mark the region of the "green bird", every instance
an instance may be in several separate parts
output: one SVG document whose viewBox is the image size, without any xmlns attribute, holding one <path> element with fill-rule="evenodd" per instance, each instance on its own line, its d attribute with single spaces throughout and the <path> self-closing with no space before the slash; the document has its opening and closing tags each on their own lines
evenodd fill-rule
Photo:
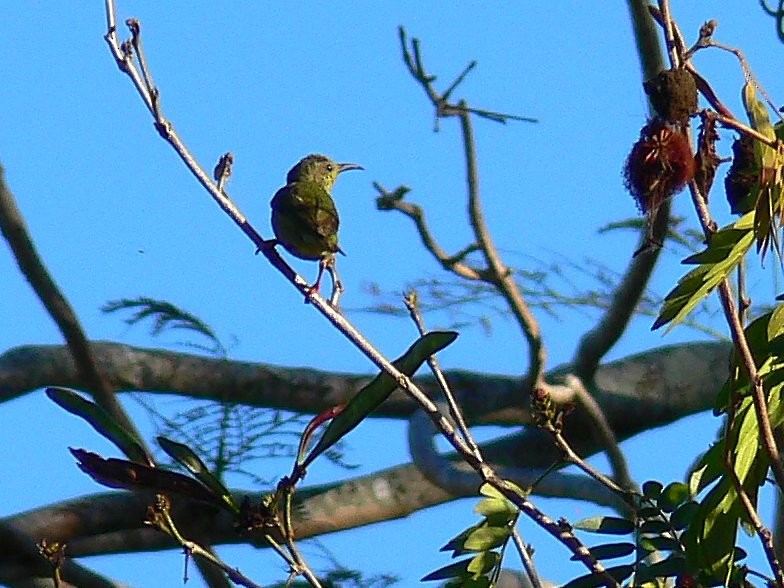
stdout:
<svg viewBox="0 0 784 588">
<path fill-rule="evenodd" d="M 345 254 L 338 245 L 339 216 L 330 192 L 339 174 L 348 170 L 363 169 L 360 165 L 351 163 L 337 163 L 323 155 L 311 154 L 299 161 L 287 174 L 287 184 L 276 192 L 271 201 L 271 220 L 276 242 L 284 247 L 289 253 L 303 260 L 319 260 L 319 270 L 315 283 L 308 287 L 308 293 L 317 292 L 324 270 L 329 271 L 333 279 L 333 296 L 335 300 L 342 287 L 336 275 L 334 265 L 336 253 Z"/>
</svg>

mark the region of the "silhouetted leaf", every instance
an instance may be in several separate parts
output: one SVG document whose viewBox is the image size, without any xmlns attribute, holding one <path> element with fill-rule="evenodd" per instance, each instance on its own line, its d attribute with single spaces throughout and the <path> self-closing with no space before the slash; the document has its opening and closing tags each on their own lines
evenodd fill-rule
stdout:
<svg viewBox="0 0 784 588">
<path fill-rule="evenodd" d="M 201 484 L 192 478 L 173 472 L 125 460 L 113 458 L 107 459 L 86 450 L 70 448 L 71 453 L 76 457 L 80 469 L 89 475 L 97 482 L 108 487 L 132 490 L 144 489 L 159 492 L 171 492 L 198 500 L 214 504 L 217 502 L 213 494 Z"/>
<path fill-rule="evenodd" d="M 307 457 L 303 459 L 301 465 L 305 467 L 354 428 L 389 396 L 397 387 L 397 383 L 392 377 L 385 373 L 381 373 L 352 399 L 341 413 L 333 419 L 317 444 Z M 404 354 L 394 362 L 395 367 L 410 378 L 427 359 L 453 342 L 457 337 L 457 333 L 448 331 L 432 331 L 419 338 Z"/>
<path fill-rule="evenodd" d="M 47 387 L 46 392 L 47 396 L 65 410 L 80 417 L 87 422 L 100 434 L 111 442 L 130 459 L 136 462 L 154 465 L 154 460 L 148 454 L 135 436 L 119 425 L 103 408 L 68 389 L 57 387 Z"/>
<path fill-rule="evenodd" d="M 633 533 L 635 529 L 635 523 L 631 520 L 607 516 L 600 516 L 583 519 L 575 523 L 573 527 L 584 531 L 605 534 L 611 534 L 616 535 Z"/>
<path fill-rule="evenodd" d="M 605 585 L 606 581 L 601 575 L 595 574 L 587 574 L 573 580 L 562 586 L 562 588 L 592 588 Z M 618 582 L 622 582 L 634 572 L 634 565 L 624 565 L 606 569 L 606 571 Z"/>
<path fill-rule="evenodd" d="M 212 473 L 196 454 L 186 445 L 170 440 L 160 435 L 157 440 L 166 453 L 187 469 L 232 511 L 237 515 L 240 509 L 229 490 Z"/>
</svg>

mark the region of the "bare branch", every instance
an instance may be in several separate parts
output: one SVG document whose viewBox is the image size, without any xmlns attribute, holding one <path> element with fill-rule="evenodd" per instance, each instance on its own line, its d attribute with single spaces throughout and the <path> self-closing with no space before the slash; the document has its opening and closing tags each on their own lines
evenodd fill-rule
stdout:
<svg viewBox="0 0 784 588">
<path fill-rule="evenodd" d="M 426 222 L 424 211 L 421 206 L 402 200 L 409 189 L 401 186 L 392 192 L 388 191 L 379 184 L 374 182 L 374 186 L 380 195 L 376 200 L 377 208 L 381 210 L 397 210 L 413 220 L 425 248 L 447 270 L 469 280 L 477 280 L 481 279 L 479 271 L 464 263 L 463 260 L 469 252 L 476 249 L 477 245 L 471 245 L 454 255 L 448 255 L 435 240 Z"/>
<path fill-rule="evenodd" d="M 529 345 L 527 380 L 537 384 L 543 379 L 546 362 L 546 354 L 538 323 L 531 312 L 510 271 L 502 261 L 486 224 L 479 194 L 478 168 L 471 119 L 471 113 L 502 122 L 511 119 L 522 120 L 521 118 L 469 108 L 465 101 L 450 104 L 449 96 L 476 64 L 470 64 L 443 95 L 434 88 L 435 77 L 427 74 L 422 61 L 419 41 L 413 38 L 410 51 L 405 31 L 401 26 L 399 33 L 403 58 L 411 75 L 423 88 L 436 110 L 436 122 L 443 117 L 456 116 L 460 119 L 463 141 L 468 191 L 468 209 L 469 219 L 478 249 L 483 254 L 488 269 L 478 273 L 483 280 L 495 286 L 508 304 Z"/>
<path fill-rule="evenodd" d="M 97 403 L 114 418 L 144 446 L 144 441 L 133 423 L 115 396 L 114 392 L 98 366 L 94 353 L 74 311 L 47 270 L 35 247 L 22 216 L 10 191 L 5 182 L 3 170 L 0 166 L 0 230 L 8 243 L 22 272 L 58 327 L 64 338 L 84 385 L 84 389 L 91 392 Z"/>
</svg>

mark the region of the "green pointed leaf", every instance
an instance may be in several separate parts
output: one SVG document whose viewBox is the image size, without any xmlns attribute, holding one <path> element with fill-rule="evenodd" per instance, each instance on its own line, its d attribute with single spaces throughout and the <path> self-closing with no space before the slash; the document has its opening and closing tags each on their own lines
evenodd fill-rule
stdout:
<svg viewBox="0 0 784 588">
<path fill-rule="evenodd" d="M 757 97 L 757 92 L 753 82 L 746 82 L 743 89 L 742 96 L 742 101 L 752 127 L 766 137 L 770 139 L 775 139 L 776 135 L 775 131 L 770 121 L 767 109 L 763 103 Z M 774 167 L 776 163 L 776 150 L 758 141 L 754 141 L 755 149 L 755 160 L 760 163 L 760 166 L 770 168 Z"/>
<path fill-rule="evenodd" d="M 639 532 L 646 534 L 660 535 L 669 531 L 671 526 L 665 521 L 661 520 L 648 520 L 641 523 L 639 528 Z"/>
<path fill-rule="evenodd" d="M 501 499 L 495 498 L 484 498 L 478 502 L 474 509 L 474 513 L 488 517 L 495 516 L 505 517 L 506 519 L 511 520 L 517 515 L 519 511 L 515 505 L 505 498 Z"/>
<path fill-rule="evenodd" d="M 80 417 L 91 425 L 96 431 L 115 445 L 126 456 L 133 461 L 150 465 L 154 465 L 154 461 L 135 436 L 122 427 L 101 407 L 70 390 L 59 387 L 47 387 L 46 392 L 47 396 L 62 408 L 71 413 Z"/>
<path fill-rule="evenodd" d="M 671 524 L 675 530 L 680 531 L 686 528 L 690 524 L 696 513 L 698 507 L 698 503 L 694 501 L 689 501 L 676 509 L 672 514 L 670 520 Z"/>
<path fill-rule="evenodd" d="M 167 454 L 187 469 L 229 509 L 236 514 L 241 512 L 231 493 L 188 446 L 168 439 L 160 435 L 157 440 L 160 445 Z"/>
<path fill-rule="evenodd" d="M 636 546 L 631 543 L 610 543 L 589 548 L 591 555 L 597 560 L 601 560 L 612 559 L 629 555 L 635 552 Z M 579 561 L 581 556 L 575 555 L 571 555 L 570 560 L 575 561 Z"/>
<path fill-rule="evenodd" d="M 310 453 L 302 462 L 301 466 L 306 467 L 319 455 L 335 444 L 340 439 L 354 428 L 389 396 L 397 387 L 397 383 L 392 377 L 385 373 L 381 373 L 352 399 L 341 413 L 332 420 L 319 441 Z M 450 331 L 432 331 L 419 338 L 404 354 L 393 363 L 395 367 L 410 378 L 428 358 L 453 342 L 457 337 L 457 333 Z"/>
<path fill-rule="evenodd" d="M 424 576 L 421 581 L 434 581 L 455 578 L 463 578 L 467 579 L 490 572 L 497 565 L 500 558 L 499 554 L 492 552 L 487 552 L 471 558 L 452 563 Z"/>
<path fill-rule="evenodd" d="M 463 545 L 466 550 L 473 551 L 487 551 L 503 544 L 509 537 L 511 530 L 509 527 L 502 527 L 480 524 L 477 528 L 473 529 L 468 535 Z"/>
<path fill-rule="evenodd" d="M 467 571 L 477 576 L 486 574 L 492 571 L 500 562 L 500 556 L 497 552 L 491 551 L 484 551 L 486 552 L 479 553 L 468 562 Z"/>
<path fill-rule="evenodd" d="M 495 498 L 507 500 L 503 493 L 490 484 L 486 482 L 479 487 L 479 493 L 484 496 L 491 498 Z M 505 484 L 517 491 L 518 491 L 521 496 L 527 496 L 531 492 L 526 492 L 514 483 L 507 480 Z"/>
<path fill-rule="evenodd" d="M 683 320 L 715 287 L 719 285 L 740 262 L 754 242 L 754 231 L 750 229 L 739 229 L 746 226 L 747 220 L 745 216 L 740 221 L 722 229 L 713 235 L 707 249 L 700 253 L 687 259 L 687 263 L 701 263 L 698 267 L 686 274 L 666 297 L 659 314 L 653 325 L 652 331 L 668 324 L 667 332 Z"/>
<path fill-rule="evenodd" d="M 635 523 L 630 520 L 616 517 L 604 516 L 597 516 L 583 519 L 575 523 L 574 527 L 583 531 L 604 534 L 611 534 L 616 535 L 629 534 L 635 531 Z"/>
<path fill-rule="evenodd" d="M 736 493 L 725 477 L 712 488 L 701 502 L 692 522 L 682 535 L 688 562 L 691 568 L 701 570 L 715 581 L 723 582 L 733 564 L 733 550 L 736 540 L 738 524 L 741 513 L 741 507 Z"/>
<path fill-rule="evenodd" d="M 660 519 L 662 512 L 660 508 L 649 506 L 643 506 L 637 510 L 637 515 L 640 520 L 653 519 Z"/>
<path fill-rule="evenodd" d="M 670 537 L 660 536 L 648 536 L 640 538 L 640 542 L 644 547 L 647 552 L 660 551 L 675 551 L 680 552 L 682 548 L 678 540 Z"/>
<path fill-rule="evenodd" d="M 712 445 L 700 458 L 689 477 L 689 492 L 695 497 L 724 474 L 723 464 L 724 442 L 723 440 Z"/>
<path fill-rule="evenodd" d="M 691 497 L 690 495 L 688 486 L 680 482 L 672 482 L 665 487 L 659 500 L 659 505 L 663 511 L 668 513 L 673 511 Z"/>
<path fill-rule="evenodd" d="M 677 576 L 686 571 L 686 561 L 684 556 L 679 553 L 672 553 L 665 559 L 652 564 L 648 566 L 642 566 L 635 577 L 635 582 L 640 582 Z"/>
</svg>

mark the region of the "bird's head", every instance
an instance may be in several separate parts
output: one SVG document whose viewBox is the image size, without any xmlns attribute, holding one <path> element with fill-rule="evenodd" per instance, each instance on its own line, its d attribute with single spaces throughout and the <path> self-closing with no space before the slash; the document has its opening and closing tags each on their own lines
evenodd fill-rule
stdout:
<svg viewBox="0 0 784 588">
<path fill-rule="evenodd" d="M 299 181 L 311 181 L 317 183 L 329 192 L 334 184 L 339 174 L 344 171 L 359 169 L 363 169 L 361 165 L 350 163 L 337 163 L 323 155 L 315 154 L 311 154 L 299 161 L 287 174 L 287 183 L 293 183 Z"/>
</svg>

